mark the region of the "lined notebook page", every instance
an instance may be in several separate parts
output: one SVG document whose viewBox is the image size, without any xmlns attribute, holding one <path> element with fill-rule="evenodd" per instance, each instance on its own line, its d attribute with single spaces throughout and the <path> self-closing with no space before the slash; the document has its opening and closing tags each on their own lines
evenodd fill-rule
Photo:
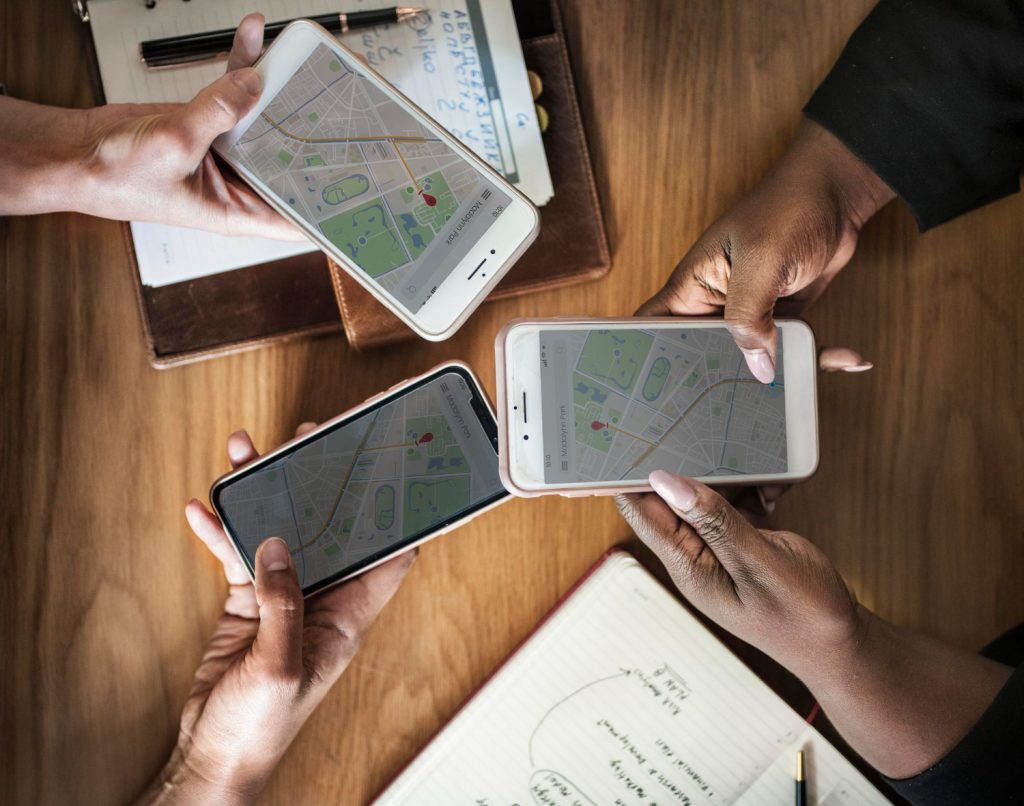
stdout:
<svg viewBox="0 0 1024 806">
<path fill-rule="evenodd" d="M 368 62 L 495 168 L 508 174 L 529 197 L 542 205 L 553 192 L 509 0 L 435 0 L 429 4 L 433 16 L 430 24 L 391 26 L 352 32 L 340 40 L 367 58 Z M 141 0 L 93 0 L 89 4 L 91 27 L 107 102 L 177 102 L 190 100 L 198 91 L 224 73 L 225 61 L 154 71 L 145 69 L 139 58 L 140 41 L 186 33 L 234 27 L 247 12 L 261 11 L 270 22 L 339 11 L 339 0 L 223 0 L 186 3 L 179 0 L 162 0 L 149 10 Z M 155 287 L 316 250 L 311 243 L 288 243 L 256 238 L 231 238 L 180 228 L 135 223 L 131 225 L 143 285 Z M 478 42 L 466 9 L 471 5 L 484 13 L 486 36 Z M 489 87 L 480 67 L 486 53 L 498 83 Z M 381 7 L 376 0 L 349 0 L 346 10 Z"/>
<path fill-rule="evenodd" d="M 889 803 L 852 765 L 723 646 L 628 554 L 612 554 L 379 798 L 377 804 L 435 804 L 447 806 L 598 806 L 602 804 L 784 804 L 793 802 L 795 751 L 802 748 L 808 757 L 810 802 L 835 806 Z"/>
</svg>

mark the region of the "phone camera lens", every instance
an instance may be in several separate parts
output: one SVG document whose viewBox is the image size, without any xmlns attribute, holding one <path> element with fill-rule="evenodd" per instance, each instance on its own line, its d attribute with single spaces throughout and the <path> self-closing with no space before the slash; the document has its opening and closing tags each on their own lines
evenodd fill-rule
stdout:
<svg viewBox="0 0 1024 806">
<path fill-rule="evenodd" d="M 491 248 L 490 253 L 492 255 L 496 254 L 496 252 L 493 248 L 492 250 Z"/>
<path fill-rule="evenodd" d="M 529 439 L 529 437 L 528 435 L 524 435 L 523 437 L 524 441 Z"/>
</svg>

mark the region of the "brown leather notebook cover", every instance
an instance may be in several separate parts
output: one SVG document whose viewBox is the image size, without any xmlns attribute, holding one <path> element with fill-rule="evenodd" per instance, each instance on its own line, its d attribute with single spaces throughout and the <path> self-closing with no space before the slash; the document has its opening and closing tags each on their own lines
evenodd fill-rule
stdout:
<svg viewBox="0 0 1024 806">
<path fill-rule="evenodd" d="M 122 232 L 130 262 L 142 327 L 151 365 L 162 368 L 260 347 L 273 342 L 299 337 L 343 330 L 324 254 L 318 251 L 285 259 L 238 269 L 161 287 L 142 285 L 129 223 L 124 222 Z M 105 102 L 91 32 L 86 24 L 82 29 L 90 55 L 89 76 L 98 103 Z"/>
<path fill-rule="evenodd" d="M 514 3 L 520 34 L 550 28 L 555 32 L 522 40 L 526 67 L 541 76 L 544 90 L 538 101 L 549 114 L 550 124 L 543 138 L 555 195 L 541 210 L 541 230 L 536 241 L 487 298 L 493 300 L 599 278 L 608 272 L 611 264 L 605 231 L 566 49 L 554 3 L 521 0 Z M 356 349 L 372 348 L 417 337 L 405 324 L 384 307 L 340 266 L 329 260 L 330 272 L 349 343 Z"/>
<path fill-rule="evenodd" d="M 131 264 L 142 325 L 151 363 L 158 369 L 259 347 L 276 341 L 342 330 L 339 308 L 350 312 L 349 339 L 357 348 L 415 336 L 341 270 L 328 271 L 323 253 L 316 252 L 156 288 L 142 285 L 128 223 L 123 224 L 123 232 Z M 607 245 L 557 11 L 552 0 L 513 0 L 520 35 L 532 37 L 523 43 L 527 66 L 541 75 L 545 86 L 541 100 L 552 120 L 544 139 L 556 195 L 542 211 L 542 231 L 537 241 L 497 288 L 492 297 L 505 296 L 601 276 L 610 266 Z M 92 72 L 99 100 L 103 97 L 93 57 Z M 342 291 L 337 276 L 352 284 L 352 292 Z M 84 25 L 89 50 L 94 45 Z"/>
<path fill-rule="evenodd" d="M 133 270 L 133 275 L 147 349 L 152 366 L 163 368 L 260 347 L 270 343 L 304 336 L 340 331 L 342 327 L 323 253 L 318 251 L 285 259 L 220 273 L 162 287 L 145 286 L 141 282 L 129 225 L 125 222 L 123 231 Z"/>
</svg>

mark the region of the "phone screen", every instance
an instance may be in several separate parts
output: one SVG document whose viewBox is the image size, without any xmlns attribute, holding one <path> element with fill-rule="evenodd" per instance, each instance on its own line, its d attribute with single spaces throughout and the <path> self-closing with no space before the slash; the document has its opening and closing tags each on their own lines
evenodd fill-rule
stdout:
<svg viewBox="0 0 1024 806">
<path fill-rule="evenodd" d="M 700 328 L 576 330 L 540 330 L 541 401 L 543 409 L 544 478 L 548 484 L 645 479 L 655 468 L 689 476 L 718 476 L 778 473 L 787 471 L 787 440 L 782 345 L 780 336 L 776 381 L 766 386 L 754 378 L 728 330 L 723 327 Z"/>
<path fill-rule="evenodd" d="M 286 204 L 362 270 L 366 276 L 415 314 L 508 207 L 512 199 L 473 165 L 329 47 L 319 44 L 228 152 L 250 170 Z"/>
<path fill-rule="evenodd" d="M 340 576 L 347 575 L 508 494 L 499 481 L 495 422 L 468 375 L 452 369 L 407 388 L 375 407 L 295 445 L 285 454 L 255 466 L 216 489 L 214 504 L 230 534 L 252 567 L 258 545 L 268 537 L 279 536 L 290 546 L 301 587 L 308 593 Z"/>
</svg>

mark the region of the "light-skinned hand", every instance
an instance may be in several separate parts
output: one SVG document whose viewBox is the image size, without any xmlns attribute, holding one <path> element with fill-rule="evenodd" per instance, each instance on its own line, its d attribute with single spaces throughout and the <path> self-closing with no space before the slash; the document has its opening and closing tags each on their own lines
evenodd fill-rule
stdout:
<svg viewBox="0 0 1024 806">
<path fill-rule="evenodd" d="M 226 235 L 255 235 L 284 240 L 302 240 L 306 236 L 270 207 L 234 173 L 219 164 L 209 150 L 214 138 L 231 129 L 252 108 L 261 94 L 261 78 L 251 66 L 262 50 L 264 20 L 261 14 L 250 14 L 243 19 L 237 30 L 225 74 L 184 104 L 112 104 L 84 110 L 51 108 L 11 98 L 0 99 L 0 139 L 8 158 L 0 162 L 0 214 L 27 214 L 68 210 L 113 219 L 158 223 L 202 229 Z"/>
<path fill-rule="evenodd" d="M 302 240 L 302 233 L 267 205 L 253 190 L 230 171 L 222 170 L 209 149 L 214 139 L 234 126 L 257 102 L 263 86 L 259 75 L 251 66 L 262 50 L 264 19 L 260 13 L 247 15 L 237 28 L 225 75 L 204 89 L 189 103 L 166 105 L 109 105 L 88 110 L 88 165 L 93 193 L 89 212 L 109 218 L 128 219 L 194 227 L 230 235 L 255 235 L 286 240 Z M 93 204 L 103 198 L 102 208 Z"/>
<path fill-rule="evenodd" d="M 754 376 L 766 384 L 774 379 L 778 335 L 772 318 L 778 299 L 786 297 L 790 314 L 815 298 L 853 255 L 861 226 L 895 193 L 837 139 L 818 125 L 806 120 L 786 154 L 745 198 L 709 227 L 678 264 L 665 286 L 636 313 L 643 316 L 723 314 Z"/>
<path fill-rule="evenodd" d="M 257 552 L 254 584 L 216 516 L 195 499 L 186 506 L 186 518 L 195 533 L 221 562 L 230 587 L 224 610 L 194 678 L 194 685 L 184 708 L 176 747 L 163 771 L 139 800 L 143 803 L 252 803 L 303 724 L 347 667 L 368 629 L 398 588 L 415 559 L 415 550 L 401 555 L 349 581 L 304 600 L 287 545 L 279 538 L 266 539 Z M 228 455 L 235 469 L 259 456 L 247 434 L 243 430 L 228 438 Z M 308 422 L 298 428 L 297 437 L 316 427 Z"/>
</svg>

